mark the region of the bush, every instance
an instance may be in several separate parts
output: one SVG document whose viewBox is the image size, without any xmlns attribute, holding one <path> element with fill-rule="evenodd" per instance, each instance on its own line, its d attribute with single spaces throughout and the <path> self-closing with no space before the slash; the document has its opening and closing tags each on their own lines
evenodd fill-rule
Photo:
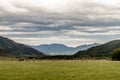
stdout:
<svg viewBox="0 0 120 80">
<path fill-rule="evenodd" d="M 118 48 L 114 50 L 111 57 L 112 59 L 112 60 L 116 61 L 120 61 L 120 48 Z"/>
</svg>

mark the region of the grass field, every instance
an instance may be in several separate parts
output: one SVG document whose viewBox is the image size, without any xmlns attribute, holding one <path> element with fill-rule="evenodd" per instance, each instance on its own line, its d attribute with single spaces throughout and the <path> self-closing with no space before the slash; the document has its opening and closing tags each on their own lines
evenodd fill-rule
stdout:
<svg viewBox="0 0 120 80">
<path fill-rule="evenodd" d="M 40 61 L 25 61 L 21 62 L 15 61 L 0 61 L 0 80 L 120 80 L 120 62 L 104 61 L 89 61 L 71 60 L 60 60 L 56 61 L 48 60 L 44 60 Z"/>
</svg>

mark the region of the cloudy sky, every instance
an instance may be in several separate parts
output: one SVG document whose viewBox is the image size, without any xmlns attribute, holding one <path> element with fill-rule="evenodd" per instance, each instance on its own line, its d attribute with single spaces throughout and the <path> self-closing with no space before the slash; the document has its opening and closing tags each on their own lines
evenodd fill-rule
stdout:
<svg viewBox="0 0 120 80">
<path fill-rule="evenodd" d="M 97 42 L 103 43 L 111 40 L 118 39 L 119 39 L 120 35 L 120 0 L 0 0 L 0 36 L 4 36 L 14 40 L 14 41 L 31 45 L 35 45 L 44 44 L 49 43 L 47 44 L 54 43 L 62 43 L 71 46 L 75 46 L 79 45 L 92 43 Z"/>
</svg>

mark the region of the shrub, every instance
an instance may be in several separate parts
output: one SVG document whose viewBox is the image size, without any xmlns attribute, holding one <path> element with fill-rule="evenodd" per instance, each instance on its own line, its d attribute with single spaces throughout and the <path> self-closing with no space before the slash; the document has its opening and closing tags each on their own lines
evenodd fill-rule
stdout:
<svg viewBox="0 0 120 80">
<path fill-rule="evenodd" d="M 112 53 L 112 57 L 111 55 L 112 60 L 116 61 L 120 61 L 120 48 L 115 49 Z"/>
</svg>

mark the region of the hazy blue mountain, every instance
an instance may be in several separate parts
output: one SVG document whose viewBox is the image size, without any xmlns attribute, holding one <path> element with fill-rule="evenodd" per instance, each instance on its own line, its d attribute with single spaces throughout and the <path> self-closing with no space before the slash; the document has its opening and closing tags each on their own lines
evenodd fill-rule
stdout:
<svg viewBox="0 0 120 80">
<path fill-rule="evenodd" d="M 65 45 L 61 44 L 42 44 L 44 45 L 34 46 L 32 47 L 36 49 L 37 49 L 37 50 L 42 52 L 48 55 L 68 55 L 70 51 L 71 52 L 73 49 L 73 47 L 69 47 Z M 70 54 L 71 54 L 71 53 L 70 52 Z"/>
<path fill-rule="evenodd" d="M 81 50 L 88 50 L 86 49 L 90 48 L 94 46 L 97 46 L 99 44 L 95 43 L 94 44 L 84 45 L 76 47 L 69 47 L 63 44 L 45 44 L 37 46 L 32 46 L 33 48 L 44 53 L 48 55 L 71 55 Z"/>
<path fill-rule="evenodd" d="M 13 57 L 27 56 L 44 56 L 44 54 L 39 51 L 37 51 L 37 50 L 30 47 L 30 46 L 18 43 L 15 42 L 7 38 L 3 37 L 0 36 L 0 56 Z"/>
</svg>

